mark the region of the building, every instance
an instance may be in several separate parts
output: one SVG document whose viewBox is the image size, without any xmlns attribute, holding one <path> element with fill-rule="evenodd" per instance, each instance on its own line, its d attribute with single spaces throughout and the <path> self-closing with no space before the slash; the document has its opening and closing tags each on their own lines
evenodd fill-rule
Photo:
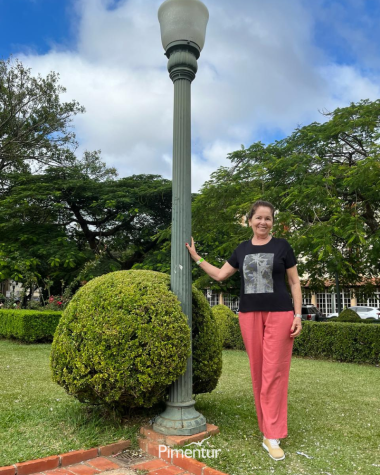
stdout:
<svg viewBox="0 0 380 475">
<path fill-rule="evenodd" d="M 13 280 L 6 280 L 0 283 L 0 295 L 9 298 L 21 299 L 23 295 L 24 289 L 21 283 L 19 283 Z M 33 292 L 33 300 L 39 300 L 40 296 L 40 292 L 38 288 Z"/>
<path fill-rule="evenodd" d="M 314 292 L 310 290 L 306 284 L 302 287 L 303 305 L 312 304 L 319 308 L 324 315 L 338 311 L 338 298 L 334 288 L 336 287 L 327 282 L 324 292 Z M 353 306 L 367 306 L 380 308 L 380 285 L 377 281 L 378 285 L 373 295 L 368 297 L 363 296 L 360 291 L 361 283 L 351 288 L 342 288 L 340 291 L 341 309 Z M 239 309 L 239 298 L 232 295 L 206 289 L 204 293 L 211 307 L 219 304 L 225 305 L 235 312 Z"/>
</svg>

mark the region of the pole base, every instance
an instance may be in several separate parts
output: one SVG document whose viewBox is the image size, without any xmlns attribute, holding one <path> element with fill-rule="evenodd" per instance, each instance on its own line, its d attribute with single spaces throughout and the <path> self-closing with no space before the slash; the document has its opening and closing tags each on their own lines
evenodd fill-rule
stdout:
<svg viewBox="0 0 380 475">
<path fill-rule="evenodd" d="M 191 435 L 206 431 L 207 430 L 206 419 L 204 416 L 195 410 L 195 400 L 184 403 L 174 402 L 167 402 L 165 411 L 161 414 L 157 416 L 153 425 L 153 430 L 159 433 L 167 435 Z"/>
</svg>

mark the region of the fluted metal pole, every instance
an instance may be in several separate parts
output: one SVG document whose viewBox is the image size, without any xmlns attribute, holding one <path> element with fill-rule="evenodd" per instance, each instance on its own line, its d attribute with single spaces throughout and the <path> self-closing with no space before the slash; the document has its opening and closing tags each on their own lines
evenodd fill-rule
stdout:
<svg viewBox="0 0 380 475">
<path fill-rule="evenodd" d="M 191 259 L 185 244 L 191 240 L 191 83 L 195 77 L 197 69 L 197 61 L 200 52 L 198 48 L 188 42 L 179 42 L 165 52 L 169 59 L 168 64 L 168 70 L 174 85 L 174 117 L 173 140 L 173 173 L 172 222 L 171 257 L 171 289 L 179 298 L 183 312 L 188 316 L 188 324 L 192 329 L 192 288 Z M 158 432 L 169 435 L 189 435 L 198 433 L 206 430 L 206 418 L 194 409 L 195 402 L 192 398 L 192 355 L 188 358 L 186 372 L 175 381 L 170 388 L 169 400 L 165 411 L 157 417 L 153 425 L 153 429 Z"/>
</svg>

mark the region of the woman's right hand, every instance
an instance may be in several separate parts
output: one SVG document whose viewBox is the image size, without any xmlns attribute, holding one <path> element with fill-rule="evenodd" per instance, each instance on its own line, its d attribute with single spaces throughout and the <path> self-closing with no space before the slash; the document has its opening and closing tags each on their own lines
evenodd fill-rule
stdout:
<svg viewBox="0 0 380 475">
<path fill-rule="evenodd" d="M 188 244 L 190 243 L 186 243 L 186 246 L 191 256 L 194 261 L 198 261 L 200 258 L 197 253 L 195 247 L 195 245 L 193 237 L 191 237 L 191 245 Z"/>
</svg>

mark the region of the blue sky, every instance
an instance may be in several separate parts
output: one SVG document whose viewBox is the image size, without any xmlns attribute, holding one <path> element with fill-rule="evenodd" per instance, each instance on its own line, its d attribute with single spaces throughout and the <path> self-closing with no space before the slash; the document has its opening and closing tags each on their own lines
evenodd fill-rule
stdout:
<svg viewBox="0 0 380 475">
<path fill-rule="evenodd" d="M 198 62 L 199 70 L 193 85 L 193 176 L 194 190 L 198 188 L 219 165 L 228 165 L 227 153 L 258 140 L 266 142 L 286 136 L 297 126 L 322 119 L 318 111 L 325 108 L 331 110 L 365 98 L 378 99 L 380 92 L 380 2 L 373 0 L 237 0 L 206 0 L 210 15 L 205 47 Z M 160 42 L 157 12 L 160 1 L 152 0 L 0 0 L 0 56 L 5 59 L 12 55 L 31 67 L 34 74 L 46 75 L 51 69 L 59 72 L 67 93 L 62 99 L 76 99 L 86 107 L 87 113 L 75 119 L 80 154 L 85 150 L 101 150 L 105 161 L 118 169 L 121 176 L 137 173 L 157 173 L 169 177 L 171 165 L 172 101 L 172 85 L 166 73 L 166 63 Z"/>
<path fill-rule="evenodd" d="M 314 32 L 315 43 L 321 47 L 335 62 L 342 64 L 355 64 L 364 70 L 379 69 L 380 64 L 378 60 L 380 47 L 380 32 L 378 27 L 380 18 L 380 2 L 376 0 L 325 0 L 318 2 L 312 3 L 316 20 Z"/>
<path fill-rule="evenodd" d="M 54 0 L 0 0 L 0 55 L 3 59 L 8 57 L 9 55 L 21 52 L 41 54 L 48 52 L 53 45 L 69 45 L 75 35 L 73 8 L 70 2 Z"/>
<path fill-rule="evenodd" d="M 353 1 L 349 0 L 317 0 L 304 3 L 315 18 L 314 41 L 335 61 L 343 64 L 352 63 L 361 64 L 363 68 L 372 67 L 380 48 L 380 31 L 378 27 L 380 18 L 380 2 L 376 0 Z M 0 57 L 6 58 L 10 55 L 21 52 L 43 54 L 49 51 L 53 46 L 60 47 L 75 47 L 78 16 L 75 10 L 75 2 L 71 0 L 0 0 L 1 13 L 0 20 Z M 122 1 L 105 2 L 106 9 L 110 10 L 115 9 Z M 366 50 L 357 50 L 357 35 L 361 36 L 360 41 L 367 46 Z M 352 33 L 352 39 L 348 37 L 347 33 Z M 368 64 L 368 55 L 372 64 Z"/>
</svg>

